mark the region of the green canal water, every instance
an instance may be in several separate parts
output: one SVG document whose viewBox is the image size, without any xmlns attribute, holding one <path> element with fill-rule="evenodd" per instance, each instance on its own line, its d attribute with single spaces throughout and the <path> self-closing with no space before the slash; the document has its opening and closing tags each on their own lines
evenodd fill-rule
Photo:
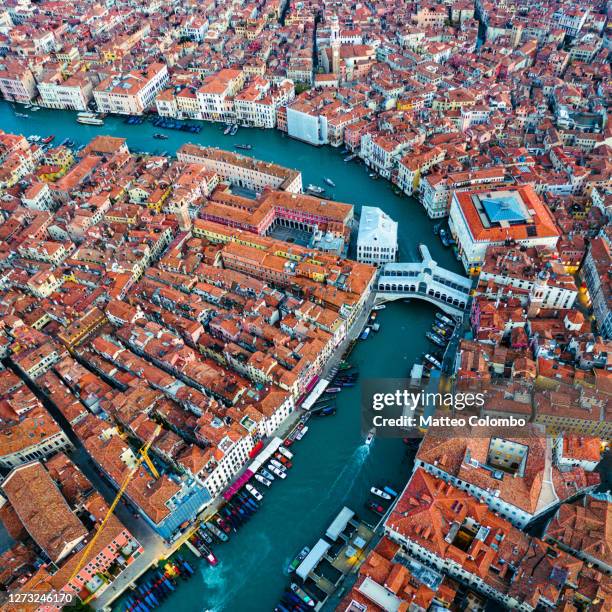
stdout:
<svg viewBox="0 0 612 612">
<path fill-rule="evenodd" d="M 158 609 L 162 612 L 177 610 L 188 612 L 221 611 L 267 612 L 273 610 L 289 581 L 285 569 L 293 556 L 305 545 L 313 546 L 343 505 L 348 505 L 372 524 L 378 519 L 365 508 L 371 486 L 387 484 L 399 489 L 406 483 L 412 468 L 412 459 L 401 439 L 377 439 L 367 448 L 360 431 L 360 392 L 358 387 L 345 389 L 338 397 L 336 416 L 310 419 L 308 434 L 291 448 L 295 453 L 294 465 L 285 481 L 275 481 L 269 489 L 262 490 L 265 496 L 260 511 L 227 542 L 214 548 L 220 563 L 212 569 L 203 560 L 196 563 L 196 576 L 180 585 L 176 592 Z M 120 118 L 107 118 L 101 128 L 76 124 L 74 113 L 40 110 L 25 118 L 16 117 L 10 105 L 3 102 L 0 106 L 0 128 L 5 131 L 24 134 L 55 135 L 57 143 L 68 137 L 82 145 L 98 134 L 125 136 L 132 150 L 173 153 L 184 141 L 230 149 L 237 143 L 252 144 L 252 156 L 302 170 L 304 183 L 322 184 L 323 177 L 330 177 L 338 186 L 332 190 L 334 199 L 354 204 L 357 212 L 363 204 L 379 206 L 399 223 L 400 260 L 416 260 L 418 243 L 424 242 L 441 265 L 455 271 L 461 271 L 451 251 L 444 248 L 432 232 L 432 224 L 415 200 L 395 195 L 387 181 L 370 179 L 362 164 L 343 161 L 341 152 L 328 147 L 316 148 L 288 138 L 275 131 L 240 129 L 236 137 L 224 136 L 219 126 L 204 124 L 200 135 L 165 130 L 169 138 L 164 141 L 152 139 L 153 132 L 162 131 L 147 123 L 137 126 L 126 125 Z M 414 300 L 410 303 L 396 302 L 379 313 L 380 332 L 357 344 L 349 360 L 359 368 L 361 378 L 399 378 L 407 375 L 413 362 L 429 347 L 424 335 L 434 315 L 431 305 Z"/>
</svg>

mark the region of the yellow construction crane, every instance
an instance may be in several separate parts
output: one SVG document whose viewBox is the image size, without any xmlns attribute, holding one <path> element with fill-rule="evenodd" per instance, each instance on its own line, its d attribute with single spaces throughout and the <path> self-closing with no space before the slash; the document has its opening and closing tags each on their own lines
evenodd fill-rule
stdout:
<svg viewBox="0 0 612 612">
<path fill-rule="evenodd" d="M 148 455 L 148 451 L 154 440 L 162 429 L 161 425 L 158 424 L 154 432 L 139 450 L 139 455 L 134 465 L 125 477 L 116 495 L 97 531 L 84 549 L 82 554 L 72 574 L 66 584 L 68 584 L 75 578 L 86 562 L 87 558 L 98 538 L 104 529 L 134 475 L 140 467 L 145 461 L 155 478 L 159 478 L 159 474 Z"/>
</svg>

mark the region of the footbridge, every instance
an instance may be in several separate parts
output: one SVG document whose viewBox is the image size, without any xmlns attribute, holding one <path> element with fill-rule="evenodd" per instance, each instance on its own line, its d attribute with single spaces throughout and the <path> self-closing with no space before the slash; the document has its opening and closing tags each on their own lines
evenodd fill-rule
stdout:
<svg viewBox="0 0 612 612">
<path fill-rule="evenodd" d="M 419 263 L 387 263 L 382 268 L 377 283 L 376 303 L 380 304 L 399 299 L 414 298 L 428 301 L 454 317 L 462 317 L 467 304 L 472 283 L 470 279 L 440 267 L 432 258 L 428 248 L 423 244 L 419 244 L 419 251 L 423 260 Z"/>
</svg>

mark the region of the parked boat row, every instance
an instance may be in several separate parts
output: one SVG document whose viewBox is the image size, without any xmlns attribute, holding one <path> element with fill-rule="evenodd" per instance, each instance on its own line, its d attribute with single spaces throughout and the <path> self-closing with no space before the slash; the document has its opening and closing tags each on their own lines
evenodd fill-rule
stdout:
<svg viewBox="0 0 612 612">
<path fill-rule="evenodd" d="M 160 117 L 156 117 L 152 122 L 155 127 L 159 127 L 165 129 L 172 129 L 187 132 L 194 133 L 198 133 L 202 130 L 202 126 L 196 124 L 184 123 L 180 121 L 172 119 Z"/>
<path fill-rule="evenodd" d="M 187 560 L 179 553 L 175 560 L 166 562 L 163 570 L 157 569 L 147 575 L 144 580 L 134 587 L 133 591 L 125 597 L 125 612 L 149 612 L 161 605 L 170 594 L 176 590 L 177 584 L 176 577 L 186 580 L 194 575 L 194 570 Z"/>
<path fill-rule="evenodd" d="M 305 436 L 309 429 L 306 423 L 310 417 L 310 413 L 307 413 L 301 416 L 299 423 L 296 426 L 290 433 L 287 437 L 284 442 L 284 446 L 287 447 L 291 446 L 295 441 L 299 441 Z"/>
<path fill-rule="evenodd" d="M 141 115 L 131 115 L 124 119 L 124 123 L 130 125 L 139 125 L 145 122 L 145 117 Z"/>
</svg>

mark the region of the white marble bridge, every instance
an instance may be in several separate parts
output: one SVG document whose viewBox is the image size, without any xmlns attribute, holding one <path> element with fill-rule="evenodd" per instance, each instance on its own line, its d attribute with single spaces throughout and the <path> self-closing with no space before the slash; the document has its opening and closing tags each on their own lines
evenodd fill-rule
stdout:
<svg viewBox="0 0 612 612">
<path fill-rule="evenodd" d="M 388 263 L 383 266 L 378 277 L 376 303 L 380 304 L 398 299 L 413 298 L 425 300 L 435 305 L 450 315 L 456 317 L 462 317 L 467 304 L 472 283 L 470 279 L 440 267 L 432 258 L 428 248 L 420 243 L 419 250 L 423 259 L 422 263 Z"/>
</svg>

